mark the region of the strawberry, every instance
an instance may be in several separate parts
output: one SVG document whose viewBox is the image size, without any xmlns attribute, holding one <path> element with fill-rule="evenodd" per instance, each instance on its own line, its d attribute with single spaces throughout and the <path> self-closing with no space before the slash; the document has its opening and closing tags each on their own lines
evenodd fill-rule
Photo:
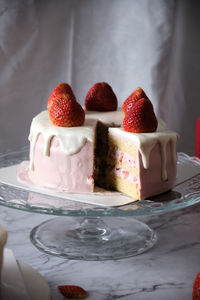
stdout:
<svg viewBox="0 0 200 300">
<path fill-rule="evenodd" d="M 138 87 L 139 88 L 136 88 L 133 92 L 124 102 L 122 106 L 122 110 L 125 115 L 126 115 L 126 113 L 130 111 L 137 101 L 142 98 L 147 98 L 146 94 L 145 93 L 142 88 Z"/>
<path fill-rule="evenodd" d="M 123 126 L 124 130 L 129 132 L 138 133 L 152 132 L 156 131 L 158 123 L 153 109 L 153 106 L 150 100 L 145 98 L 140 98 L 135 104 L 132 109 L 125 116 L 123 122 Z"/>
<path fill-rule="evenodd" d="M 65 83 L 60 83 L 60 84 L 56 86 L 50 95 L 50 98 L 49 96 L 47 107 L 48 111 L 49 111 L 53 102 L 55 98 L 64 96 L 65 95 L 70 94 L 72 98 L 76 101 L 76 99 L 72 90 L 71 86 L 69 84 Z"/>
<path fill-rule="evenodd" d="M 200 271 L 196 276 L 193 286 L 193 289 L 192 300 L 200 300 Z"/>
<path fill-rule="evenodd" d="M 57 126 L 66 127 L 70 127 L 79 126 L 83 125 L 85 118 L 85 113 L 83 109 L 79 103 L 75 101 L 72 95 L 68 94 L 63 94 L 63 95 L 55 97 L 52 102 L 50 107 L 49 108 L 49 116 L 52 123 Z"/>
<path fill-rule="evenodd" d="M 127 179 L 129 175 L 129 172 L 125 170 L 122 171 L 122 172 L 124 176 L 124 179 Z"/>
<path fill-rule="evenodd" d="M 58 289 L 63 296 L 68 298 L 72 298 L 81 299 L 86 298 L 88 294 L 84 289 L 78 286 L 72 285 L 62 285 L 58 286 Z"/>
<path fill-rule="evenodd" d="M 113 111 L 117 109 L 117 99 L 111 87 L 108 83 L 104 82 L 100 82 L 93 85 L 91 89 L 88 92 L 85 99 L 85 109 L 89 111 Z"/>
<path fill-rule="evenodd" d="M 124 153 L 121 153 L 120 156 L 119 161 L 122 162 L 123 161 Z"/>
</svg>

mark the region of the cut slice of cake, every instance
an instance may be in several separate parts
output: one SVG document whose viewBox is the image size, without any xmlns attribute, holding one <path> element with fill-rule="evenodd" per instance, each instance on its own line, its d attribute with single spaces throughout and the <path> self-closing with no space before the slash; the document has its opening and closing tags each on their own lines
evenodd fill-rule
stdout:
<svg viewBox="0 0 200 300">
<path fill-rule="evenodd" d="M 109 187 L 129 195 L 137 200 L 145 199 L 152 196 L 165 192 L 173 188 L 176 176 L 176 164 L 177 160 L 176 149 L 177 134 L 174 132 L 166 130 L 160 131 L 159 130 L 153 133 L 134 133 L 126 132 L 121 128 L 109 128 L 108 136 L 109 146 L 107 161 L 108 167 L 106 173 L 106 180 Z"/>
<path fill-rule="evenodd" d="M 163 125 L 163 121 L 158 127 L 158 121 L 155 115 L 152 103 L 141 88 L 137 88 L 124 102 L 122 108 L 124 113 L 123 128 L 110 128 L 108 134 L 109 147 L 108 156 L 108 166 L 106 174 L 107 181 L 110 186 L 117 190 L 125 193 L 137 200 L 145 199 L 152 196 L 165 192 L 172 189 L 176 176 L 176 166 L 177 160 L 176 149 L 177 133 L 167 130 Z"/>
</svg>

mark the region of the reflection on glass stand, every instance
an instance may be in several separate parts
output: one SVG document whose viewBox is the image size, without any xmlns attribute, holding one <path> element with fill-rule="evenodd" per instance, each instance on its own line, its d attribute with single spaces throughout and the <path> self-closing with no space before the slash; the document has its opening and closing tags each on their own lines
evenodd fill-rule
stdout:
<svg viewBox="0 0 200 300">
<path fill-rule="evenodd" d="M 46 253 L 70 259 L 97 260 L 120 259 L 140 254 L 149 249 L 156 243 L 157 237 L 154 231 L 145 224 L 135 219 L 134 217 L 168 212 L 190 206 L 200 201 L 200 175 L 197 170 L 196 175 L 180 184 L 176 185 L 173 191 L 161 195 L 148 200 L 134 202 L 130 204 L 116 208 L 111 207 L 107 208 L 99 207 L 73 201 L 69 199 L 62 199 L 22 189 L 16 188 L 4 183 L 0 183 L 0 204 L 5 206 L 23 210 L 29 212 L 34 212 L 52 215 L 60 217 L 51 219 L 35 227 L 31 232 L 31 240 L 37 248 Z M 28 151 L 25 149 L 24 151 L 14 152 L 0 156 L 0 169 L 17 164 L 26 159 Z M 182 166 L 186 165 L 186 169 L 190 169 L 194 165 L 199 167 L 199 160 L 191 158 L 184 154 L 180 153 L 178 165 L 183 170 Z"/>
<path fill-rule="evenodd" d="M 96 260 L 104 260 L 125 258 L 139 254 L 151 248 L 155 243 L 157 239 L 156 234 L 145 224 L 133 218 L 110 217 L 102 219 L 98 217 L 73 218 L 73 217 L 66 218 L 62 217 L 48 220 L 32 230 L 31 235 L 31 240 L 37 248 L 47 253 L 71 259 Z"/>
</svg>

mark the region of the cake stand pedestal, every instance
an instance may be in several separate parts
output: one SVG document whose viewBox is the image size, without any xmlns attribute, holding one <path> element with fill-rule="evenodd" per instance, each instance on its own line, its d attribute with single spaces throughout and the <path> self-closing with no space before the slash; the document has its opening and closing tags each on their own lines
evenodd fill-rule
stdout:
<svg viewBox="0 0 200 300">
<path fill-rule="evenodd" d="M 30 236 L 33 243 L 38 249 L 46 253 L 70 259 L 85 260 L 97 260 L 120 259 L 140 254 L 149 249 L 156 243 L 157 237 L 154 231 L 145 224 L 135 219 L 134 217 L 152 215 L 169 212 L 187 207 L 200 202 L 200 159 L 190 157 L 183 153 L 179 153 L 178 158 L 178 176 L 179 181 L 173 191 L 158 196 L 148 200 L 134 202 L 120 207 L 99 207 L 79 202 L 46 195 L 38 192 L 34 192 L 27 189 L 19 188 L 0 180 L 0 205 L 18 209 L 33 213 L 33 212 L 57 216 L 39 225 L 32 230 Z M 5 168 L 16 165 L 27 159 L 29 150 L 24 150 L 0 155 L 0 168 L 4 173 Z M 16 179 L 16 173 L 12 176 Z"/>
<path fill-rule="evenodd" d="M 149 249 L 156 243 L 157 238 L 156 233 L 145 224 L 133 218 L 120 218 L 112 217 L 107 218 L 91 217 L 80 218 L 67 217 L 69 218 L 59 217 L 46 221 L 33 229 L 30 236 L 33 243 L 38 249 L 50 254 L 70 259 L 83 260 L 100 260 L 121 259 L 140 254 Z"/>
</svg>

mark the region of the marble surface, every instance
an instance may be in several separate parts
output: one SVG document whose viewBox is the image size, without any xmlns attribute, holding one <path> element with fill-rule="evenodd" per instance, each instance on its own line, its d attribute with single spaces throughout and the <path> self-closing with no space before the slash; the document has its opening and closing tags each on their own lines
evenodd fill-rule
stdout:
<svg viewBox="0 0 200 300">
<path fill-rule="evenodd" d="M 104 300 L 118 299 L 129 300 L 162 300 L 174 299 L 187 300 L 192 299 L 192 288 L 194 279 L 196 275 L 200 270 L 200 204 L 184 209 L 178 211 L 155 216 L 139 218 L 156 230 L 158 237 L 158 242 L 151 250 L 138 256 L 122 260 L 98 262 L 94 261 L 72 261 L 48 255 L 37 250 L 30 241 L 29 236 L 31 229 L 45 220 L 52 218 L 52 216 L 26 212 L 0 206 L 0 223 L 7 229 L 9 237 L 6 246 L 13 250 L 17 259 L 25 263 L 30 265 L 41 273 L 46 279 L 51 289 L 53 299 L 64 299 L 57 290 L 57 285 L 62 284 L 72 284 L 79 285 L 87 290 L 90 293 L 87 299 Z"/>
</svg>

